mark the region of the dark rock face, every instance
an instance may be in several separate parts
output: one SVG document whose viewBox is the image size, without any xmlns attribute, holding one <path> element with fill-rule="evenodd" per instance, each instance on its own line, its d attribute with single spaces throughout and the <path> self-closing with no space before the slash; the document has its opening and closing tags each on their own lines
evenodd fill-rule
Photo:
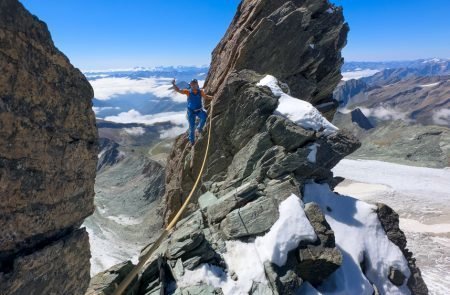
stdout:
<svg viewBox="0 0 450 295">
<path fill-rule="evenodd" d="M 269 73 L 288 84 L 292 95 L 299 98 L 310 102 L 314 105 L 332 101 L 332 92 L 341 79 L 340 68 L 343 62 L 340 51 L 345 46 L 348 26 L 344 21 L 341 8 L 331 7 L 329 1 L 303 0 L 282 1 L 276 0 L 265 1 L 257 0 L 246 0 L 241 3 L 235 16 L 225 35 L 213 52 L 211 66 L 205 83 L 206 91 L 217 94 L 231 73 L 245 69 L 252 70 L 262 74 Z M 335 108 L 330 111 L 328 118 L 332 118 Z"/>
<path fill-rule="evenodd" d="M 399 215 L 387 205 L 378 203 L 377 206 L 378 207 L 377 214 L 380 221 L 390 241 L 398 246 L 407 260 L 411 274 L 408 280 L 407 285 L 411 291 L 412 294 L 422 295 L 428 294 L 428 289 L 421 275 L 420 269 L 416 266 L 413 254 L 406 248 L 407 242 L 404 234 L 399 227 Z M 389 275 L 389 279 L 394 283 L 400 283 L 400 279 L 403 282 L 405 278 L 403 274 L 400 273 L 396 270 L 391 268 Z"/>
<path fill-rule="evenodd" d="M 308 203 L 305 207 L 305 212 L 315 231 L 318 237 L 317 241 L 313 243 L 301 243 L 296 254 L 299 262 L 297 268 L 297 272 L 302 279 L 309 282 L 314 286 L 318 285 L 338 268 L 342 263 L 342 255 L 335 245 L 334 233 L 327 222 L 319 206 L 314 203 Z"/>
<path fill-rule="evenodd" d="M 363 93 L 370 87 L 364 82 L 364 79 L 351 79 L 341 83 L 334 91 L 333 95 L 334 99 L 338 101 L 340 106 L 349 106 L 354 103 L 360 101 L 368 99 Z"/>
<path fill-rule="evenodd" d="M 359 108 L 355 108 L 357 109 L 352 110 L 350 114 L 351 114 L 351 120 L 352 122 L 357 124 L 360 128 L 367 130 L 374 128 L 374 126 L 362 112 Z"/>
<path fill-rule="evenodd" d="M 0 226 L 2 230 L 0 241 L 0 283 L 3 294 L 83 294 L 89 281 L 89 243 L 85 230 L 78 229 L 83 220 L 93 212 L 94 183 L 97 158 L 97 132 L 91 100 L 93 96 L 92 88 L 80 71 L 74 68 L 66 57 L 55 47 L 45 24 L 32 15 L 16 0 L 1 0 L 0 5 L 0 66 L 2 73 L 0 80 L 0 193 L 2 200 L 0 207 Z"/>
<path fill-rule="evenodd" d="M 118 163 L 122 158 L 120 155 L 120 151 L 118 150 L 119 144 L 107 138 L 100 138 L 99 141 L 99 148 L 100 152 L 99 157 L 97 164 L 97 171 L 99 171 L 108 166 L 113 166 L 113 165 Z"/>
</svg>

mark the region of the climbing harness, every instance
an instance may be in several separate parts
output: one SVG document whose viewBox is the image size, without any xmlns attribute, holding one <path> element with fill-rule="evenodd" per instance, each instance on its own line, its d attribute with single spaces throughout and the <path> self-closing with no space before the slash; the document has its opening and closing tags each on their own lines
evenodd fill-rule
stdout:
<svg viewBox="0 0 450 295">
<path fill-rule="evenodd" d="M 163 231 L 158 238 L 152 245 L 149 249 L 141 258 L 138 263 L 119 285 L 115 291 L 114 291 L 113 295 L 122 295 L 141 270 L 152 255 L 157 249 L 168 235 L 170 231 L 177 223 L 184 212 L 192 197 L 201 179 L 206 162 L 209 150 L 211 135 L 213 110 L 214 104 L 212 101 L 211 106 L 211 110 L 209 118 L 209 126 L 206 149 L 201 167 L 199 173 L 193 186 L 188 196 L 177 213 L 171 221 Z"/>
</svg>

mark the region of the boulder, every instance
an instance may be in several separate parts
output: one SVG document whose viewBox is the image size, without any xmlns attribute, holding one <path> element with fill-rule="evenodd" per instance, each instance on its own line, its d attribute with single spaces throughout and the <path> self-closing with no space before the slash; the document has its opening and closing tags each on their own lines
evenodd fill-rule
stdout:
<svg viewBox="0 0 450 295">
<path fill-rule="evenodd" d="M 218 199 L 217 198 L 214 194 L 208 191 L 207 192 L 200 196 L 198 200 L 199 205 L 200 209 L 204 211 L 208 209 L 207 208 L 217 202 Z"/>
<path fill-rule="evenodd" d="M 318 204 L 312 202 L 305 204 L 305 214 L 313 227 L 318 238 L 315 242 L 301 242 L 298 249 L 296 252 L 298 263 L 296 267 L 298 275 L 304 280 L 309 282 L 312 286 L 318 286 L 336 270 L 342 263 L 343 258 L 340 250 L 335 247 L 335 242 L 334 233 L 325 218 Z"/>
<path fill-rule="evenodd" d="M 288 197 L 293 194 L 297 196 L 301 196 L 300 185 L 293 176 L 289 175 L 285 175 L 287 176 L 277 179 L 272 179 L 268 181 L 265 188 L 264 193 L 267 197 L 275 199 L 279 204 L 283 201 Z"/>
<path fill-rule="evenodd" d="M 273 292 L 271 288 L 264 284 L 256 282 L 253 282 L 253 284 L 249 293 L 249 294 L 254 295 L 273 295 Z"/>
<path fill-rule="evenodd" d="M 391 266 L 389 270 L 389 274 L 388 277 L 389 279 L 394 285 L 399 286 L 403 285 L 404 281 L 405 281 L 406 277 L 401 271 Z"/>
<path fill-rule="evenodd" d="M 266 261 L 264 264 L 264 268 L 266 277 L 272 290 L 272 294 L 281 295 L 292 295 L 296 294 L 296 291 L 303 282 L 302 278 L 296 273 L 296 269 L 292 267 L 293 262 L 295 262 L 295 257 L 290 256 L 288 259 L 287 265 L 280 267 L 275 264 Z"/>
<path fill-rule="evenodd" d="M 107 270 L 97 274 L 91 279 L 89 287 L 85 295 L 112 295 L 117 286 L 121 283 L 128 273 L 132 270 L 134 266 L 131 261 L 126 261 L 113 266 Z M 136 278 L 130 285 L 127 290 L 125 294 L 131 294 L 136 286 Z"/>
<path fill-rule="evenodd" d="M 207 212 L 209 222 L 213 223 L 217 223 L 221 221 L 226 215 L 234 209 L 245 204 L 258 197 L 256 193 L 257 187 L 257 182 L 247 182 L 236 188 L 231 190 L 227 193 L 219 198 L 217 202 L 208 207 Z"/>
<path fill-rule="evenodd" d="M 272 225 L 279 218 L 278 207 L 274 199 L 262 197 L 239 208 L 229 213 L 221 223 L 220 228 L 227 239 L 234 239 L 261 234 L 269 230 Z"/>
<path fill-rule="evenodd" d="M 306 144 L 315 140 L 315 132 L 313 131 L 302 128 L 291 121 L 276 115 L 272 115 L 274 116 L 269 117 L 266 125 L 271 137 L 272 141 L 277 145 L 283 146 L 287 151 L 294 151 L 300 147 L 302 147 Z"/>
</svg>

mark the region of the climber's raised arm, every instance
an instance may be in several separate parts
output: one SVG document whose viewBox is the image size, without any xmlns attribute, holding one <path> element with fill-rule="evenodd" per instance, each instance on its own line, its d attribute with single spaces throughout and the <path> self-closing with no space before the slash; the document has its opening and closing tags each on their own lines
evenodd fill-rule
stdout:
<svg viewBox="0 0 450 295">
<path fill-rule="evenodd" d="M 189 91 L 185 89 L 181 89 L 177 86 L 175 82 L 177 81 L 174 78 L 172 81 L 173 89 L 177 92 L 181 94 L 183 94 L 188 95 L 189 93 Z"/>
</svg>

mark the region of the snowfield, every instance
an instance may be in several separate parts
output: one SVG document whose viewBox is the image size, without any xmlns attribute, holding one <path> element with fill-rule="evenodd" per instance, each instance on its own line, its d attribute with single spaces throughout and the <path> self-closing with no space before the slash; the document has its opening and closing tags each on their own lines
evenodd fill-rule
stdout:
<svg viewBox="0 0 450 295">
<path fill-rule="evenodd" d="M 408 241 L 408 248 L 413 252 L 431 295 L 443 295 L 450 294 L 450 168 L 436 169 L 421 167 L 415 167 L 378 161 L 364 160 L 351 160 L 343 159 L 333 170 L 335 176 L 341 176 L 347 179 L 334 189 L 341 194 L 350 195 L 369 202 L 382 202 L 393 208 L 400 215 L 400 228 L 404 231 Z"/>
<path fill-rule="evenodd" d="M 375 211 L 377 206 L 346 196 L 340 196 L 330 190 L 328 185 L 312 183 L 305 186 L 304 195 L 304 202 L 317 202 L 334 232 L 337 246 L 341 250 L 343 257 L 343 264 L 320 286 L 319 291 L 323 294 L 373 294 L 374 290 L 370 282 L 374 283 L 382 294 L 411 294 L 406 285 L 407 279 L 401 287 L 394 286 L 386 277 L 391 266 L 401 271 L 407 277 L 411 276 L 407 262 L 399 248 L 388 239 Z M 364 259 L 366 267 L 366 278 L 362 272 L 360 267 Z"/>
</svg>

